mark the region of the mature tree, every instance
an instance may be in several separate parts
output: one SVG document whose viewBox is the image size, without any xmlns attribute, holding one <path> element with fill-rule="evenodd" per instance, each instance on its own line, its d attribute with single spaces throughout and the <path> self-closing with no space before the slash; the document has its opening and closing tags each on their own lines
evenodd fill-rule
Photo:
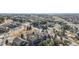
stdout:
<svg viewBox="0 0 79 59">
<path fill-rule="evenodd" d="M 0 22 L 1 24 L 4 20 L 4 17 L 0 17 Z"/>
</svg>

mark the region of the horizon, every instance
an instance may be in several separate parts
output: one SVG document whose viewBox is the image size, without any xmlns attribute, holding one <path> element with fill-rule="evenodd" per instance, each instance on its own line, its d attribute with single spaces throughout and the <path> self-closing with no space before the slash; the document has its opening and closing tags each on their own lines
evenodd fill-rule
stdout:
<svg viewBox="0 0 79 59">
<path fill-rule="evenodd" d="M 0 13 L 1 14 L 79 14 L 79 13 L 52 13 L 54 12 L 48 13 L 25 13 L 27 12 L 23 13 L 11 13 L 7 12 L 9 13 Z"/>
</svg>

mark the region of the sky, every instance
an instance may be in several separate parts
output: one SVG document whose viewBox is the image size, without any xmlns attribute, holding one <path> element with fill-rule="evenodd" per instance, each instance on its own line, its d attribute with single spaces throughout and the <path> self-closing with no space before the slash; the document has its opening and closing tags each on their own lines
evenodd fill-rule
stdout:
<svg viewBox="0 0 79 59">
<path fill-rule="evenodd" d="M 79 13 L 79 1 L 77 0 L 0 0 L 0 13 Z"/>
</svg>

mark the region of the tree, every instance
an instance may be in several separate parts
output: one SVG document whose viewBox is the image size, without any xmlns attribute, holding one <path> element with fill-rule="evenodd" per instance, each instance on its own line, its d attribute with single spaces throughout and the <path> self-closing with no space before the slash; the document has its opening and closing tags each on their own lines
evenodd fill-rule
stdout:
<svg viewBox="0 0 79 59">
<path fill-rule="evenodd" d="M 25 35 L 21 34 L 21 38 L 24 38 L 24 36 Z"/>
<path fill-rule="evenodd" d="M 48 40 L 41 41 L 39 44 L 39 46 L 54 46 L 54 42 L 53 39 L 46 39 Z"/>
<path fill-rule="evenodd" d="M 0 17 L 0 23 L 4 22 L 4 17 Z"/>
</svg>

